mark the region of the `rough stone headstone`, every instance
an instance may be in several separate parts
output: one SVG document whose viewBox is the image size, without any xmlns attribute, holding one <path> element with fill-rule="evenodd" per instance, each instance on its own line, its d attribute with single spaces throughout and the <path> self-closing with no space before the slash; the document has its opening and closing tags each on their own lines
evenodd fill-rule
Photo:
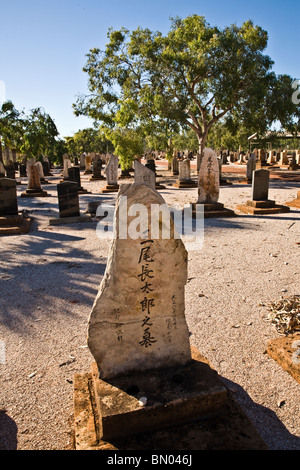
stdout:
<svg viewBox="0 0 300 470">
<path fill-rule="evenodd" d="M 118 157 L 112 154 L 110 157 L 105 169 L 106 182 L 106 186 L 103 190 L 102 188 L 102 193 L 111 192 L 115 192 L 119 190 L 118 179 Z"/>
<path fill-rule="evenodd" d="M 187 253 L 181 240 L 172 238 L 172 229 L 170 239 L 163 239 L 161 233 L 153 239 L 148 238 L 148 231 L 130 237 L 130 224 L 134 223 L 135 217 L 127 215 L 135 204 L 143 203 L 146 213 L 143 221 L 150 225 L 151 204 L 164 204 L 164 200 L 157 192 L 145 184 L 134 183 L 121 185 L 115 210 L 116 236 L 112 242 L 108 258 L 106 271 L 90 314 L 88 332 L 88 345 L 98 365 L 101 378 L 108 379 L 121 375 L 157 368 L 170 367 L 180 364 L 184 364 L 191 359 L 188 331 L 185 318 L 184 289 L 187 279 Z M 120 237 L 119 226 L 120 216 L 124 221 L 123 202 L 125 197 L 127 205 L 124 216 L 128 216 L 128 236 L 124 235 L 124 225 Z M 169 220 L 172 228 L 173 222 L 169 213 Z"/>
<path fill-rule="evenodd" d="M 179 174 L 179 164 L 178 160 L 176 156 L 174 156 L 171 162 L 171 170 L 173 175 L 175 176 Z"/>
<path fill-rule="evenodd" d="M 190 176 L 190 160 L 187 158 L 186 157 L 183 161 L 179 162 L 179 181 L 188 181 L 191 179 Z"/>
<path fill-rule="evenodd" d="M 68 154 L 64 154 L 63 157 L 63 180 L 67 181 L 68 179 L 68 169 L 72 166 L 70 158 L 69 158 Z"/>
<path fill-rule="evenodd" d="M 87 154 L 89 155 L 86 155 L 85 160 L 85 170 L 84 174 L 91 174 L 92 172 L 92 158 L 91 154 Z"/>
<path fill-rule="evenodd" d="M 217 155 L 211 148 L 204 148 L 203 154 L 200 165 L 198 177 L 198 199 L 196 203 L 192 203 L 193 210 L 194 214 L 197 210 L 197 205 L 203 205 L 205 218 L 212 217 L 229 217 L 235 215 L 233 210 L 224 207 L 223 203 L 218 202 L 220 182 L 220 169 Z"/>
<path fill-rule="evenodd" d="M 155 173 L 149 168 L 136 160 L 134 162 L 134 178 L 136 183 L 143 183 L 148 185 L 153 189 L 155 189 L 156 180 Z"/>
<path fill-rule="evenodd" d="M 204 204 L 209 203 L 217 203 L 219 196 L 219 165 L 216 153 L 211 149 L 205 147 L 203 155 L 200 166 L 198 178 L 198 203 Z"/>
<path fill-rule="evenodd" d="M 60 218 L 72 217 L 79 217 L 80 215 L 79 203 L 78 190 L 78 183 L 71 181 L 67 181 L 69 182 L 64 182 L 57 185 L 59 208 Z"/>
<path fill-rule="evenodd" d="M 85 158 L 86 158 L 85 154 L 82 154 L 80 157 L 80 169 L 83 170 L 85 169 Z"/>
<path fill-rule="evenodd" d="M 251 153 L 247 161 L 246 174 L 246 179 L 248 182 L 252 182 L 252 179 L 253 171 L 255 171 L 256 167 L 256 161 L 255 154 L 253 153 Z"/>
<path fill-rule="evenodd" d="M 38 168 L 41 184 L 45 184 L 49 182 L 45 179 L 43 167 L 42 163 L 39 161 L 37 162 L 36 163 L 36 164 Z"/>
<path fill-rule="evenodd" d="M 27 167 L 28 183 L 27 188 L 25 192 L 21 194 L 21 197 L 43 197 L 48 196 L 48 193 L 42 189 L 41 184 L 39 171 L 38 166 L 35 161 L 34 159 L 30 159 L 27 163 Z"/>
<path fill-rule="evenodd" d="M 0 216 L 17 215 L 18 213 L 17 195 L 16 190 L 16 182 L 14 179 L 6 178 L 0 178 Z"/>
</svg>

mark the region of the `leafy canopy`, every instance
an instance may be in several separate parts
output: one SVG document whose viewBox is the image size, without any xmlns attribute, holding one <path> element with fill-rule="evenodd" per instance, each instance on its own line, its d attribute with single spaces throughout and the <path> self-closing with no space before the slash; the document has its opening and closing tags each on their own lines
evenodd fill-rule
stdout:
<svg viewBox="0 0 300 470">
<path fill-rule="evenodd" d="M 209 131 L 221 119 L 225 116 L 238 121 L 244 126 L 255 127 L 257 131 L 264 131 L 273 121 L 280 119 L 284 124 L 291 123 L 296 110 L 287 94 L 291 92 L 291 78 L 287 76 L 276 77 L 272 69 L 273 62 L 269 56 L 264 54 L 269 35 L 261 27 L 254 25 L 252 21 L 246 21 L 241 27 L 231 25 L 222 29 L 215 26 L 210 26 L 202 16 L 192 15 L 184 19 L 178 18 L 172 19 L 170 31 L 164 36 L 159 32 L 153 32 L 139 27 L 131 32 L 123 27 L 117 31 L 109 28 L 106 48 L 102 51 L 96 47 L 87 54 L 87 62 L 83 70 L 88 74 L 90 95 L 79 96 L 74 106 L 75 113 L 87 115 L 109 127 L 138 128 L 145 133 L 168 124 L 170 135 L 178 124 L 182 130 L 191 129 L 197 136 L 200 154 L 205 144 Z"/>
</svg>

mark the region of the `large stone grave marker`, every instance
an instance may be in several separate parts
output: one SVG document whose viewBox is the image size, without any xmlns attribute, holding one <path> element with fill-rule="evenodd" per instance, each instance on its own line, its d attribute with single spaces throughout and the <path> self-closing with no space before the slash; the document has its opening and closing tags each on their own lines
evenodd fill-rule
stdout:
<svg viewBox="0 0 300 470">
<path fill-rule="evenodd" d="M 213 217 L 222 217 L 235 216 L 234 211 L 224 207 L 223 203 L 218 202 L 219 197 L 220 177 L 219 171 L 220 172 L 217 155 L 211 148 L 204 148 L 203 155 L 200 164 L 198 179 L 198 199 L 196 203 L 193 203 L 193 211 L 195 212 L 198 204 L 204 205 L 204 218 Z"/>
<path fill-rule="evenodd" d="M 253 172 L 252 189 L 252 199 L 247 201 L 246 204 L 241 204 L 237 205 L 237 209 L 243 212 L 253 214 L 271 214 L 283 212 L 288 212 L 290 209 L 286 206 L 276 205 L 274 200 L 268 200 L 269 186 L 269 179 L 270 175 L 269 170 L 262 169 L 258 169 Z"/>
<path fill-rule="evenodd" d="M 85 169 L 84 174 L 92 174 L 92 156 L 91 154 L 87 154 L 85 158 Z"/>
<path fill-rule="evenodd" d="M 95 448 L 103 441 L 191 422 L 214 413 L 223 412 L 227 401 L 227 391 L 213 370 L 201 360 L 199 352 L 190 347 L 189 334 L 185 317 L 184 291 L 187 280 L 187 252 L 181 240 L 174 236 L 173 220 L 168 209 L 164 221 L 171 226 L 171 235 L 169 239 L 162 237 L 162 232 L 157 236 L 150 238 L 154 234 L 145 227 L 151 225 L 151 207 L 165 205 L 164 200 L 157 191 L 144 184 L 134 183 L 120 186 L 115 213 L 115 236 L 111 243 L 106 270 L 90 315 L 88 331 L 88 345 L 95 359 L 89 375 L 76 374 L 74 388 L 76 448 L 87 448 L 93 440 Z M 125 215 L 129 222 L 125 227 L 129 235 L 131 224 L 136 227 L 134 215 L 136 203 L 140 206 L 142 200 L 144 208 L 144 218 L 139 222 L 146 225 L 134 236 L 124 237 L 124 225 L 118 228 Z M 83 428 L 86 422 L 88 427 L 88 443 L 84 442 L 86 438 Z M 126 207 L 124 214 L 124 200 Z"/>
</svg>

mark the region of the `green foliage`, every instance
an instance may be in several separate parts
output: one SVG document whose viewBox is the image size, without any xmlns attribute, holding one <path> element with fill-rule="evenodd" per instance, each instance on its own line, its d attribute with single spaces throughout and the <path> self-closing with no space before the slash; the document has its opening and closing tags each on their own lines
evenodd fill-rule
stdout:
<svg viewBox="0 0 300 470">
<path fill-rule="evenodd" d="M 46 114 L 42 108 L 34 108 L 30 113 L 28 117 L 24 120 L 24 124 L 22 140 L 20 147 L 21 152 L 27 155 L 27 157 L 42 158 L 43 155 L 48 155 L 54 151 L 56 143 L 55 137 L 59 135 L 56 126 L 50 115 Z"/>
<path fill-rule="evenodd" d="M 194 132 L 201 152 L 206 143 L 209 134 L 213 138 L 212 130 L 217 122 L 228 116 L 227 133 L 231 132 L 232 137 L 238 137 L 237 128 L 241 127 L 241 135 L 252 129 L 263 134 L 275 120 L 279 120 L 283 126 L 292 126 L 299 110 L 291 101 L 291 76 L 276 76 L 272 70 L 273 61 L 263 53 L 267 45 L 268 35 L 261 27 L 254 25 L 252 21 L 247 21 L 240 27 L 232 25 L 222 29 L 208 24 L 203 16 L 191 15 L 184 19 L 178 18 L 172 19 L 170 31 L 164 36 L 159 32 L 153 32 L 148 29 L 138 28 L 130 33 L 125 27 L 118 31 L 108 30 L 108 42 L 104 51 L 92 49 L 87 56 L 88 60 L 83 70 L 88 74 L 90 95 L 79 97 L 74 105 L 75 113 L 87 115 L 111 127 L 118 126 L 132 128 L 136 127 L 144 129 L 145 135 L 157 132 L 159 127 L 168 129 L 168 133 L 173 135 L 172 129 L 179 125 L 184 133 L 188 128 Z M 230 130 L 230 118 L 236 129 Z"/>
<path fill-rule="evenodd" d="M 109 153 L 113 151 L 113 146 L 111 142 L 107 139 L 103 131 L 99 129 L 91 128 L 86 128 L 77 132 L 71 137 L 66 137 L 65 140 L 66 140 L 67 152 L 72 155 L 78 156 L 84 152 Z"/>
<path fill-rule="evenodd" d="M 114 146 L 116 155 L 120 158 L 121 167 L 123 171 L 124 170 L 131 168 L 133 160 L 144 153 L 144 139 L 142 133 L 139 132 L 133 129 L 128 129 L 117 127 L 113 129 L 106 129 L 106 135 L 108 139 L 110 139 Z"/>
</svg>

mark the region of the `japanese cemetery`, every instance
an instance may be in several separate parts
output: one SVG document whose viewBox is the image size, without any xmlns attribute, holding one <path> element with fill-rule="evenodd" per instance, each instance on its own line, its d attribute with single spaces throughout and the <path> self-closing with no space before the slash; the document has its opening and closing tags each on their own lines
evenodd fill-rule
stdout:
<svg viewBox="0 0 300 470">
<path fill-rule="evenodd" d="M 90 116 L 94 125 L 62 139 L 52 119 L 41 107 L 27 113 L 17 110 L 10 100 L 1 104 L 0 137 L 1 332 L 0 337 L 0 448 L 4 450 L 161 450 L 165 451 L 275 449 L 300 450 L 300 320 L 299 259 L 300 159 L 299 96 L 294 77 L 274 74 L 272 58 L 265 54 L 269 34 L 249 21 L 222 29 L 210 26 L 203 17 L 195 15 L 183 19 L 175 18 L 167 35 L 145 29 L 108 31 L 106 50 L 90 49 L 83 71 L 87 74 L 90 95 L 79 95 L 73 104 L 74 114 Z"/>
</svg>

